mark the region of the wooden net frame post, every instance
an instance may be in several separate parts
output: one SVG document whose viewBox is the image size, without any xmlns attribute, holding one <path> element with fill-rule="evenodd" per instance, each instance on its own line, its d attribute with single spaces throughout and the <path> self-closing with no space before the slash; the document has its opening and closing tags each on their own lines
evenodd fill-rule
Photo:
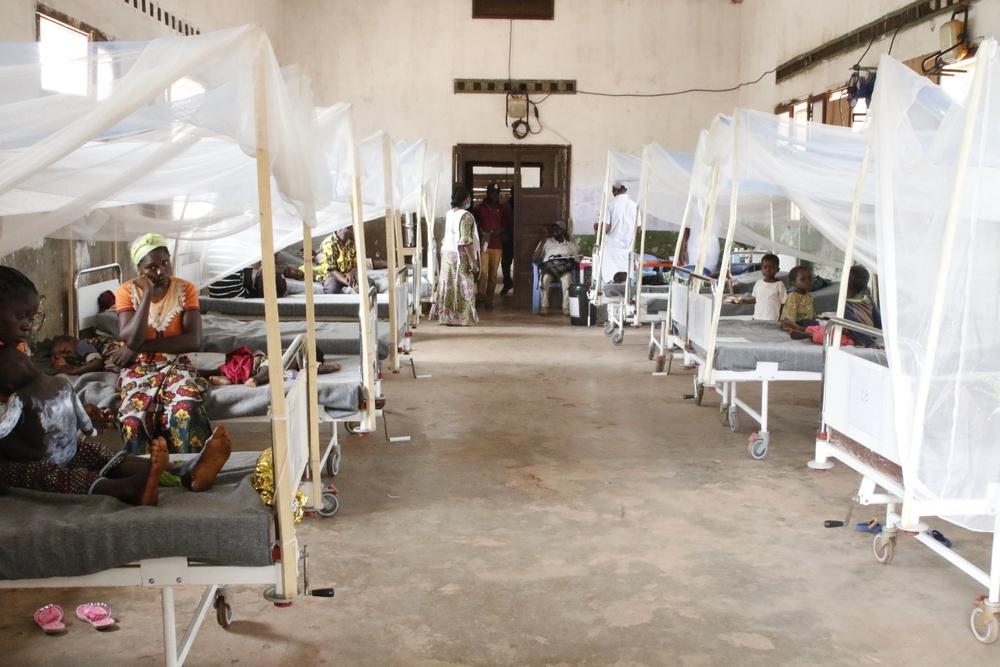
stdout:
<svg viewBox="0 0 1000 667">
<path fill-rule="evenodd" d="M 256 130 L 256 158 L 262 278 L 264 297 L 269 383 L 271 398 L 271 418 L 275 492 L 275 510 L 277 518 L 277 538 L 281 553 L 281 585 L 276 591 L 276 598 L 294 599 L 299 592 L 297 571 L 298 547 L 295 532 L 292 503 L 298 480 L 292 480 L 289 462 L 289 433 L 287 409 L 284 392 L 281 337 L 276 288 L 276 271 L 271 202 L 270 155 L 268 148 L 268 94 L 265 86 L 266 40 L 262 40 L 262 47 L 258 53 L 255 69 L 254 93 L 255 97 L 254 114 Z"/>
<path fill-rule="evenodd" d="M 398 292 L 396 288 L 398 261 L 397 241 L 400 234 L 399 213 L 395 206 L 394 175 L 392 167 L 393 150 L 391 140 L 388 134 L 382 134 L 383 144 L 384 196 L 385 211 L 386 253 L 389 282 L 389 324 L 390 328 L 388 358 L 390 370 L 394 373 L 398 373 L 400 369 L 399 353 L 400 347 L 398 337 Z"/>
<path fill-rule="evenodd" d="M 372 327 L 372 309 L 378 306 L 371 301 L 368 286 L 368 271 L 364 221 L 363 216 L 363 200 L 358 155 L 352 123 L 350 149 L 350 162 L 352 166 L 352 193 L 351 200 L 352 224 L 358 261 L 359 309 L 361 341 L 361 358 L 362 380 L 366 392 L 364 408 L 363 430 L 373 430 L 377 421 L 375 385 L 376 375 L 375 331 Z"/>
</svg>

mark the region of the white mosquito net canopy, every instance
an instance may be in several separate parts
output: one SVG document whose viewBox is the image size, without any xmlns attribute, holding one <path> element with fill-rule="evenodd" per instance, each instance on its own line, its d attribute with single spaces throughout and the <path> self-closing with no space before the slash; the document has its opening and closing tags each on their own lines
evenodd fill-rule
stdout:
<svg viewBox="0 0 1000 667">
<path fill-rule="evenodd" d="M 232 210 L 234 202 L 195 202 L 193 211 L 189 213 L 186 196 L 178 216 L 186 222 L 199 221 L 199 226 L 176 239 L 174 251 L 177 274 L 201 286 L 209 284 L 218 278 L 260 261 L 261 253 L 256 210 L 247 210 L 219 221 L 218 216 Z M 315 241 L 353 223 L 351 203 L 353 175 L 353 134 L 350 104 L 340 103 L 332 107 L 316 109 L 316 139 L 323 156 L 321 167 L 327 172 L 319 178 L 322 187 L 327 188 L 330 196 L 326 204 L 315 212 L 316 223 L 312 230 Z M 296 208 L 285 201 L 274 200 L 272 216 L 275 249 L 279 250 L 303 241 L 303 220 Z M 239 191 L 239 185 L 254 177 L 254 164 L 247 164 L 244 156 L 214 150 L 208 153 L 200 164 L 202 168 L 215 173 L 223 173 L 227 159 L 235 164 L 228 183 L 216 183 L 221 193 Z M 242 170 L 237 169 L 237 163 L 242 164 Z M 140 228 L 128 232 L 142 232 Z"/>
<path fill-rule="evenodd" d="M 48 236 L 89 240 L 129 240 L 140 233 L 158 232 L 197 255 L 195 245 L 222 246 L 249 230 L 258 233 L 256 155 L 266 149 L 272 183 L 272 205 L 279 215 L 312 225 L 335 192 L 307 82 L 296 70 L 280 70 L 265 32 L 252 25 L 194 37 L 163 39 L 140 43 L 118 42 L 91 43 L 81 54 L 49 54 L 36 43 L 0 44 L 0 257 Z M 200 284 L 232 268 L 220 260 L 217 266 L 201 270 Z M 67 91 L 54 90 L 80 74 L 82 85 Z M 277 223 L 275 233 L 277 246 L 286 230 Z M 259 236 L 254 244 L 259 259 Z"/>
<path fill-rule="evenodd" d="M 690 154 L 668 150 L 654 142 L 644 147 L 641 168 L 641 181 L 639 190 L 647 229 L 662 231 L 680 229 L 690 189 L 691 173 L 694 157 Z"/>
<path fill-rule="evenodd" d="M 864 137 L 845 128 L 822 125 L 738 108 L 732 117 L 718 116 L 700 142 L 692 169 L 689 220 L 690 234 L 688 256 L 691 265 L 701 248 L 700 231 L 707 228 L 711 251 L 718 239 L 726 237 L 735 201 L 736 222 L 732 238 L 738 243 L 820 264 L 838 266 L 842 263 L 856 194 L 863 195 L 859 208 L 859 232 L 854 251 L 856 260 L 870 267 L 875 267 L 873 210 L 874 190 L 868 181 L 858 190 L 866 148 Z M 714 200 L 714 213 L 709 225 L 702 222 L 708 213 Z"/>
<path fill-rule="evenodd" d="M 907 491 L 919 498 L 946 501 L 987 499 L 1000 478 L 1000 304 L 995 292 L 1000 280 L 1000 199 L 1000 71 L 995 40 L 987 38 L 978 50 L 971 88 L 965 101 L 953 102 L 938 87 L 889 57 L 881 58 L 868 131 L 877 170 L 877 238 L 883 325 L 892 380 L 895 432 Z M 973 530 L 992 530 L 992 517 L 963 515 L 946 518 Z"/>
<path fill-rule="evenodd" d="M 611 197 L 610 188 L 616 183 L 620 183 L 625 186 L 627 196 L 638 203 L 641 190 L 642 166 L 642 159 L 632 154 L 619 151 L 608 151 L 608 179 L 605 185 L 607 189 L 606 194 L 610 202 Z"/>
</svg>

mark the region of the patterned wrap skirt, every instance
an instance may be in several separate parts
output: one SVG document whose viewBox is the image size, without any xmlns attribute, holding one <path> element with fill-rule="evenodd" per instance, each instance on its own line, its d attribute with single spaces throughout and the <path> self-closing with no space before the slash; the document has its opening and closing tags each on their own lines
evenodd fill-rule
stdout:
<svg viewBox="0 0 1000 667">
<path fill-rule="evenodd" d="M 202 394 L 206 386 L 186 356 L 160 353 L 141 353 L 130 365 L 121 371 L 118 382 L 121 400 L 118 416 L 126 450 L 134 454 L 148 454 L 151 439 L 164 437 L 169 453 L 195 453 L 201 451 L 211 434 L 211 426 L 204 407 Z"/>
</svg>

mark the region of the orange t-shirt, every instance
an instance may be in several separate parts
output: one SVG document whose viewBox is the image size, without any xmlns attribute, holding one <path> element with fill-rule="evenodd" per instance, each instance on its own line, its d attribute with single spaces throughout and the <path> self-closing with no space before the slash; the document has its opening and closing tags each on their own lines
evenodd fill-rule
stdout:
<svg viewBox="0 0 1000 667">
<path fill-rule="evenodd" d="M 199 301 L 196 287 L 188 281 L 173 276 L 165 295 L 160 301 L 150 304 L 146 340 L 176 336 L 183 334 L 182 314 L 189 310 L 199 310 Z M 143 291 L 137 287 L 133 279 L 119 286 L 115 292 L 115 313 L 137 310 Z"/>
</svg>

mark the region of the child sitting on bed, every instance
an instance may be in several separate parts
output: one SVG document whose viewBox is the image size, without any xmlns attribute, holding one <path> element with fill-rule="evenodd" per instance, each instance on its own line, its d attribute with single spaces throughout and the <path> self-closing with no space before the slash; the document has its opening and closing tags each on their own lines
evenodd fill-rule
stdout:
<svg viewBox="0 0 1000 667">
<path fill-rule="evenodd" d="M 52 371 L 69 375 L 80 375 L 90 372 L 99 372 L 104 371 L 117 373 L 121 370 L 112 361 L 112 353 L 121 347 L 122 342 L 103 337 L 95 337 L 87 339 L 78 339 L 72 336 L 63 335 L 53 338 L 50 353 Z"/>
<path fill-rule="evenodd" d="M 882 327 L 880 312 L 869 295 L 868 288 L 870 273 L 862 266 L 856 265 L 851 268 L 849 275 L 847 294 L 847 301 L 844 315 L 845 319 L 879 329 Z M 864 347 L 873 347 L 876 343 L 875 338 L 861 332 L 851 331 L 846 333 L 853 339 L 856 345 Z"/>
<path fill-rule="evenodd" d="M 813 275 L 812 270 L 808 267 L 800 265 L 793 268 L 789 273 L 789 281 L 793 287 L 793 291 L 788 295 L 782 310 L 781 321 L 781 329 L 787 331 L 804 330 L 805 327 L 818 324 L 812 295 Z"/>
<path fill-rule="evenodd" d="M 761 263 L 762 278 L 755 283 L 751 297 L 732 297 L 728 300 L 734 303 L 755 304 L 753 315 L 754 320 L 776 321 L 780 319 L 782 306 L 787 298 L 787 291 L 783 282 L 778 280 L 777 276 L 780 266 L 778 256 L 769 253 L 763 256 Z"/>
<path fill-rule="evenodd" d="M 0 484 L 55 493 L 108 495 L 133 504 L 156 505 L 161 474 L 168 470 L 169 460 L 163 438 L 154 441 L 149 459 L 120 452 L 114 454 L 101 445 L 80 439 L 79 433 L 95 434 L 94 421 L 103 426 L 101 412 L 92 406 L 83 406 L 66 379 L 42 374 L 22 349 L 30 329 L 31 316 L 37 308 L 38 296 L 33 283 L 17 270 L 0 265 Z M 174 467 L 183 484 L 194 491 L 204 491 L 211 487 L 231 448 L 225 429 L 216 432 L 197 460 L 184 467 Z"/>
<path fill-rule="evenodd" d="M 214 385 L 221 386 L 236 384 L 242 384 L 249 387 L 264 386 L 269 382 L 269 376 L 267 355 L 261 352 L 253 353 L 246 345 L 226 354 L 226 362 L 217 369 L 207 375 L 209 382 Z M 333 362 L 325 363 L 323 352 L 317 349 L 318 373 L 323 375 L 341 370 L 341 365 Z M 288 370 L 300 370 L 297 368 L 292 368 Z"/>
</svg>

